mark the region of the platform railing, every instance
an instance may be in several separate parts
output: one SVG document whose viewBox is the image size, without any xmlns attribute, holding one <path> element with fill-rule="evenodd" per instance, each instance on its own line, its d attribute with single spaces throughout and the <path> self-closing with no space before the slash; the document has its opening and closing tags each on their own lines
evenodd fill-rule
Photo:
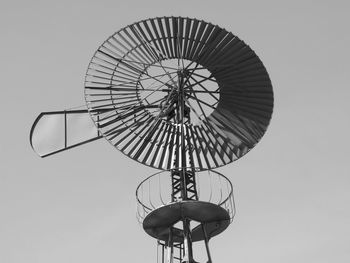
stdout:
<svg viewBox="0 0 350 263">
<path fill-rule="evenodd" d="M 139 184 L 136 190 L 137 207 L 136 208 L 136 216 L 139 223 L 142 224 L 144 219 L 149 213 L 158 208 L 172 203 L 171 199 L 172 193 L 171 174 L 171 170 L 166 171 L 162 171 L 154 174 L 148 177 Z M 197 191 L 199 201 L 209 202 L 217 205 L 225 209 L 229 213 L 231 222 L 232 222 L 236 212 L 233 193 L 233 188 L 231 182 L 227 177 L 216 171 L 212 170 L 206 170 L 202 171 L 197 171 L 195 175 Z M 189 170 L 193 168 L 185 168 Z"/>
</svg>

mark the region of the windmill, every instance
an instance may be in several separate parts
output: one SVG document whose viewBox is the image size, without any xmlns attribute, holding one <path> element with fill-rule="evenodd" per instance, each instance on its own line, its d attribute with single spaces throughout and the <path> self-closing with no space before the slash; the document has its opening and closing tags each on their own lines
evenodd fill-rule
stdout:
<svg viewBox="0 0 350 263">
<path fill-rule="evenodd" d="M 124 154 L 142 164 L 161 170 L 140 183 L 136 190 L 137 208 L 137 217 L 147 234 L 156 239 L 161 262 L 196 262 L 193 247 L 194 242 L 204 242 L 208 262 L 212 262 L 209 246 L 209 240 L 224 231 L 232 221 L 235 213 L 232 185 L 228 178 L 213 169 L 226 165 L 240 158 L 252 149 L 265 133 L 271 118 L 273 107 L 273 94 L 271 82 L 265 67 L 252 49 L 235 35 L 216 25 L 200 20 L 181 17 L 158 17 L 137 22 L 121 29 L 106 40 L 95 52 L 88 67 L 85 80 L 85 108 L 41 113 L 34 122 L 30 134 L 31 147 L 43 158 L 99 139 L 103 137 Z"/>
</svg>

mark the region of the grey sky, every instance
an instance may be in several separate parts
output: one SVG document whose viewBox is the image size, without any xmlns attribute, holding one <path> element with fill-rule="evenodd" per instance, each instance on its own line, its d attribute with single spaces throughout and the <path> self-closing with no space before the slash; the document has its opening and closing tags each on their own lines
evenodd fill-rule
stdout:
<svg viewBox="0 0 350 263">
<path fill-rule="evenodd" d="M 141 179 L 157 171 L 130 160 L 103 140 L 45 159 L 38 158 L 29 146 L 29 131 L 33 121 L 41 111 L 59 110 L 83 104 L 83 80 L 88 63 L 93 53 L 106 38 L 122 27 L 141 19 L 157 16 L 178 15 L 198 18 L 221 26 L 237 35 L 252 47 L 264 63 L 271 78 L 275 94 L 275 107 L 271 125 L 260 143 L 248 154 L 240 160 L 218 170 L 230 178 L 235 188 L 237 215 L 232 225 L 223 234 L 210 241 L 214 262 L 255 262 L 344 263 L 350 261 L 350 185 L 349 144 L 346 139 L 350 133 L 350 96 L 348 75 L 350 71 L 349 2 L 343 1 L 114 1 L 2 1 L 0 9 L 1 55 L 2 126 L 0 144 L 0 263 L 31 263 L 155 262 L 155 241 L 146 235 L 136 221 L 134 191 Z"/>
</svg>

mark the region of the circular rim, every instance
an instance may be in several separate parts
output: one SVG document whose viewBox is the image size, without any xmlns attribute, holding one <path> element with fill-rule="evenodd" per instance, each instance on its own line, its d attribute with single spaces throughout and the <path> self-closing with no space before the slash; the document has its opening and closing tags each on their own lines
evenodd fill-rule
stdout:
<svg viewBox="0 0 350 263">
<path fill-rule="evenodd" d="M 166 170 L 182 165 L 180 160 L 174 161 L 174 154 L 179 156 L 179 148 L 188 148 L 184 157 L 187 166 L 196 166 L 203 170 L 217 168 L 239 159 L 254 147 L 264 134 L 270 122 L 273 106 L 273 95 L 271 82 L 265 67 L 252 49 L 236 36 L 224 29 L 201 20 L 179 17 L 160 17 L 140 21 L 125 27 L 109 37 L 94 54 L 90 62 L 85 79 L 85 100 L 92 119 L 102 135 L 115 147 L 129 157 L 145 165 L 162 170 Z M 180 90 L 180 79 L 184 82 L 183 89 L 184 103 L 192 115 L 196 110 L 194 104 L 213 108 L 212 112 L 200 110 L 201 106 L 197 106 L 199 118 L 197 123 L 191 122 L 193 118 L 182 126 L 175 122 L 175 117 L 170 118 L 170 113 L 165 114 L 165 108 L 179 104 Z M 148 91 L 140 88 L 146 77 L 160 83 L 156 91 L 148 93 L 164 92 L 162 103 L 145 103 L 151 96 L 146 95 Z M 147 73 L 153 68 L 159 68 L 165 71 L 161 78 L 168 78 L 168 83 Z M 180 61 L 177 70 L 170 75 L 170 67 L 162 65 L 173 59 Z M 197 97 L 202 93 L 217 99 L 216 104 L 209 104 Z M 202 77 L 191 74 L 201 67 L 207 69 L 210 75 Z M 187 139 L 182 147 L 178 140 L 180 130 L 184 131 Z M 206 89 L 208 81 L 217 83 L 218 91 Z M 184 60 L 190 61 L 184 66 Z M 131 79 L 128 84 L 124 79 Z M 190 100 L 195 101 L 191 106 Z M 216 92 L 219 96 L 212 96 Z"/>
<path fill-rule="evenodd" d="M 233 206 L 235 209 L 235 205 L 233 191 L 233 187 L 232 183 L 226 176 L 219 172 L 215 170 L 202 170 L 201 168 L 195 167 L 183 167 L 185 168 L 180 167 L 180 168 L 166 170 L 160 171 L 149 176 L 140 182 L 136 189 L 135 194 L 137 203 L 139 204 L 145 209 L 149 212 L 153 211 L 156 208 L 151 208 L 144 204 L 142 200 L 140 200 L 139 195 L 139 191 L 143 184 L 147 182 L 152 178 L 158 175 L 177 170 L 187 169 L 188 170 L 195 170 L 197 176 L 203 176 L 204 171 L 205 172 L 212 173 L 222 177 L 229 186 L 229 191 L 225 197 L 224 196 L 224 200 L 222 200 L 218 203 L 211 202 L 211 200 L 201 200 L 199 201 L 212 203 L 216 205 L 221 206 L 227 202 L 231 197 L 233 202 Z M 184 199 L 182 202 L 186 202 Z M 173 202 L 171 203 L 175 203 L 177 202 Z M 234 213 L 233 216 L 234 218 Z"/>
</svg>

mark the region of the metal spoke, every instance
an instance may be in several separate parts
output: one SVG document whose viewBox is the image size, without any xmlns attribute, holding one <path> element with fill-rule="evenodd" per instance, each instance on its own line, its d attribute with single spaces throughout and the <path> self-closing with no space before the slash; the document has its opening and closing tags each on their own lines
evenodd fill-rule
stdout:
<svg viewBox="0 0 350 263">
<path fill-rule="evenodd" d="M 155 50 L 164 57 L 167 58 L 166 55 L 165 55 L 151 44 L 152 43 L 149 43 L 142 38 L 143 37 L 139 35 L 139 36 L 142 40 L 144 43 L 145 44 L 151 48 L 153 48 Z M 171 81 L 173 79 L 171 78 L 169 73 L 162 64 L 161 60 L 159 60 L 157 61 L 165 73 L 165 75 L 166 73 Z M 174 81 L 172 81 L 174 86 L 176 86 L 176 82 Z"/>
<path fill-rule="evenodd" d="M 130 65 L 125 62 L 124 61 L 114 57 L 113 56 L 108 54 L 101 51 L 100 52 L 113 59 L 117 61 L 117 62 L 121 62 L 121 63 L 129 68 L 134 71 L 140 74 L 143 74 L 150 77 L 151 78 L 163 84 L 165 84 L 165 83 L 159 80 L 155 77 L 152 76 L 145 72 L 141 71 L 141 70 Z"/>
<path fill-rule="evenodd" d="M 187 96 L 197 101 L 197 102 L 201 102 L 203 104 L 213 109 L 213 110 L 217 109 L 212 105 L 211 105 L 208 103 L 200 99 L 199 99 L 196 97 L 189 94 L 187 94 Z"/>
<path fill-rule="evenodd" d="M 191 76 L 192 75 L 203 78 L 207 78 L 207 77 L 197 73 L 193 72 L 192 72 Z M 209 80 L 217 84 L 216 80 L 215 80 L 211 78 L 210 78 L 206 80 Z M 197 70 L 195 68 L 194 67 L 193 71 Z"/>
<path fill-rule="evenodd" d="M 193 85 L 194 86 L 197 84 L 198 85 L 203 89 L 204 89 L 205 92 L 206 90 L 206 94 L 207 93 L 213 98 L 217 101 L 218 101 L 218 98 L 214 96 L 211 92 L 210 93 L 208 89 L 207 89 L 199 82 L 191 76 L 189 77 L 196 82 L 195 83 L 195 84 L 188 87 L 193 91 L 192 87 L 193 89 Z"/>
</svg>

